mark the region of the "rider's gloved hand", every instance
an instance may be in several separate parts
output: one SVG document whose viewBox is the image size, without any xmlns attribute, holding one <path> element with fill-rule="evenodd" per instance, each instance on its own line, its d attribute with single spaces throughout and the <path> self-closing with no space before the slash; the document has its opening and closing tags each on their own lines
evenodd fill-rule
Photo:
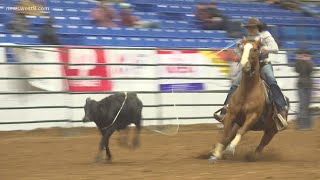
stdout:
<svg viewBox="0 0 320 180">
<path fill-rule="evenodd" d="M 265 47 L 261 47 L 260 52 L 260 59 L 263 59 L 268 58 L 269 52 Z"/>
<path fill-rule="evenodd" d="M 261 47 L 260 52 L 260 54 L 264 55 L 268 55 L 269 54 L 268 50 L 264 47 Z"/>
</svg>

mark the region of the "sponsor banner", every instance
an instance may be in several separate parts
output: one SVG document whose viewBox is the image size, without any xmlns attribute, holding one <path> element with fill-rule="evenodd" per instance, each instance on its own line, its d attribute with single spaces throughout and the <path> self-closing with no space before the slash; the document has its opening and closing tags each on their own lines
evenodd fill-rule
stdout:
<svg viewBox="0 0 320 180">
<path fill-rule="evenodd" d="M 219 65 L 229 65 L 229 63 L 233 64 L 235 62 L 239 59 L 238 56 L 233 49 L 231 49 L 231 48 L 224 51 L 218 52 L 220 51 L 200 51 L 198 52 L 207 58 L 213 63 Z M 234 74 L 239 72 L 237 68 L 235 67 L 225 66 L 221 66 L 219 67 L 215 67 L 215 69 L 217 69 L 219 74 L 227 76 L 232 75 L 230 76 L 234 76 Z"/>
<path fill-rule="evenodd" d="M 204 77 L 208 77 L 208 69 L 204 67 L 196 66 L 188 66 L 194 64 L 210 64 L 210 61 L 196 50 L 158 50 L 158 75 L 160 77 L 181 77 L 185 78 Z M 206 80 L 196 79 L 161 79 L 159 82 L 160 86 L 160 90 L 166 90 L 165 86 L 170 88 L 179 85 L 181 90 L 187 90 L 194 86 L 194 83 L 202 83 L 203 85 L 199 87 L 202 91 L 205 88 Z M 160 64 L 178 64 L 173 66 L 163 65 Z M 188 64 L 186 65 L 178 65 L 180 64 Z"/>
<path fill-rule="evenodd" d="M 104 50 L 100 49 L 71 49 L 63 48 L 62 51 L 65 51 L 61 55 L 61 62 L 81 64 L 92 64 L 107 63 L 107 60 L 104 55 Z M 81 78 L 97 78 L 110 77 L 108 70 L 105 65 L 65 65 L 64 68 L 66 76 L 70 78 L 74 77 Z M 107 91 L 111 90 L 112 84 L 110 80 L 68 80 L 68 86 L 70 91 Z"/>
<path fill-rule="evenodd" d="M 204 83 L 180 83 L 176 84 L 160 84 L 160 91 L 191 91 L 204 90 Z"/>
<path fill-rule="evenodd" d="M 158 64 L 197 64 L 197 63 L 201 64 L 201 60 L 199 55 L 197 51 L 195 50 L 158 50 Z M 159 73 L 160 76 L 169 77 L 182 77 L 180 76 L 189 77 L 196 77 L 200 75 L 201 73 L 200 68 L 195 66 L 188 66 L 178 65 L 176 66 L 159 66 L 160 70 Z"/>
<path fill-rule="evenodd" d="M 108 66 L 108 71 L 110 71 L 111 77 L 116 78 L 153 78 L 157 77 L 156 73 L 158 68 L 155 65 L 157 58 L 156 54 L 154 50 L 108 50 L 105 55 L 107 60 L 108 58 L 108 63 L 114 64 L 121 64 L 119 65 L 112 65 Z M 113 80 L 113 91 L 153 91 L 157 90 L 157 83 L 153 80 L 131 80 L 133 79 L 127 80 L 124 79 L 120 80 Z M 150 66 L 140 65 L 138 64 L 150 64 Z M 120 65 L 122 64 L 137 64 L 135 65 Z"/>
<path fill-rule="evenodd" d="M 18 62 L 29 63 L 59 63 L 59 52 L 54 48 L 41 48 L 33 49 L 13 48 L 15 55 Z M 43 65 L 37 64 L 35 65 L 22 65 L 22 69 L 24 74 L 28 77 L 32 78 L 39 77 L 64 77 L 63 69 L 63 65 Z M 65 84 L 66 82 L 62 79 L 28 79 L 28 83 L 34 87 L 49 91 L 60 91 L 65 90 Z"/>
</svg>

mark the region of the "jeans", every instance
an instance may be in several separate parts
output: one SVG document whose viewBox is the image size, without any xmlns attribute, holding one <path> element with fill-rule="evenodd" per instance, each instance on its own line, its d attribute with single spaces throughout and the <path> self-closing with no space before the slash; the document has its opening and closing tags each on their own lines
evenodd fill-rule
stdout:
<svg viewBox="0 0 320 180">
<path fill-rule="evenodd" d="M 307 87 L 299 87 L 298 89 L 298 93 L 300 102 L 299 107 L 299 111 L 297 124 L 299 128 L 310 128 L 311 126 L 311 117 L 310 113 L 309 108 L 311 97 L 312 89 Z"/>
<path fill-rule="evenodd" d="M 272 95 L 276 105 L 277 105 L 277 110 L 280 111 L 285 109 L 287 104 L 283 94 L 279 86 L 278 85 L 273 72 L 273 68 L 271 64 L 266 64 L 260 69 L 262 78 L 268 85 L 269 86 L 272 93 Z M 224 105 L 228 104 L 229 101 L 232 95 L 235 91 L 239 85 L 241 80 L 242 75 L 241 71 L 233 82 L 230 89 L 226 99 L 224 103 Z"/>
</svg>

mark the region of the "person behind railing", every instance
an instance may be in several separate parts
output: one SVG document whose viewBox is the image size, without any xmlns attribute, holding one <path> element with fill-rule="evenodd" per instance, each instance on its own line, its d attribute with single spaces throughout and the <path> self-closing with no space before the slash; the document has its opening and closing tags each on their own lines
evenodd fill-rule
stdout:
<svg viewBox="0 0 320 180">
<path fill-rule="evenodd" d="M 91 11 L 91 16 L 93 19 L 96 25 L 100 26 L 109 27 L 114 27 L 118 26 L 112 21 L 117 18 L 117 13 L 116 15 L 115 11 L 109 4 L 106 0 L 105 0 L 98 2 L 98 6 Z"/>
<path fill-rule="evenodd" d="M 58 36 L 56 32 L 54 27 L 53 26 L 53 19 L 50 15 L 48 19 L 48 20 L 41 30 L 40 31 L 40 35 L 39 37 L 41 42 L 45 44 L 52 45 L 59 45 L 61 44 Z"/>
<path fill-rule="evenodd" d="M 11 20 L 7 25 L 7 27 L 12 33 L 21 34 L 27 34 L 32 32 L 30 27 L 30 23 L 27 18 L 26 16 L 30 15 L 33 16 L 40 16 L 44 14 L 43 8 L 43 4 L 41 1 L 31 0 L 22 0 L 15 4 L 16 9 L 13 14 Z"/>
<path fill-rule="evenodd" d="M 131 4 L 127 3 L 120 3 L 120 13 L 119 13 L 121 21 L 121 26 L 128 27 L 132 27 L 149 28 L 160 28 L 160 26 L 159 22 L 155 21 L 140 20 L 138 17 L 133 15 L 132 11 Z"/>
<path fill-rule="evenodd" d="M 299 75 L 298 83 L 297 83 L 299 99 L 299 113 L 298 117 L 297 124 L 298 129 L 305 130 L 310 129 L 312 125 L 311 120 L 311 115 L 309 107 L 311 98 L 312 88 L 312 79 L 311 75 L 313 70 L 313 66 L 312 59 L 310 54 L 307 50 L 301 49 L 296 54 L 296 60 L 295 69 L 296 71 Z"/>
<path fill-rule="evenodd" d="M 13 15 L 10 22 L 7 25 L 8 30 L 12 33 L 17 34 L 27 34 L 31 33 L 30 26 L 30 24 L 28 20 L 24 14 L 18 11 L 16 11 Z"/>
<path fill-rule="evenodd" d="M 210 2 L 209 4 L 203 3 L 202 4 L 201 2 L 197 4 L 196 9 L 195 15 L 197 20 L 200 21 L 200 25 L 202 29 L 207 30 L 225 30 L 226 28 L 226 17 L 218 10 L 215 2 Z"/>
</svg>

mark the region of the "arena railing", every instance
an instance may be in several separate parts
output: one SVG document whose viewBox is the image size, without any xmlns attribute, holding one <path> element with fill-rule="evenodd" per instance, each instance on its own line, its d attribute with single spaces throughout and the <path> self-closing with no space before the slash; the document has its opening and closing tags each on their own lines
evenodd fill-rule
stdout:
<svg viewBox="0 0 320 180">
<path fill-rule="evenodd" d="M 221 49 L 209 48 L 170 48 L 140 47 L 119 47 L 81 46 L 77 46 L 33 45 L 0 45 L 0 47 L 9 48 L 19 48 L 43 51 L 43 49 L 38 48 L 57 48 L 66 47 L 74 49 L 112 49 L 135 50 L 157 50 L 161 49 L 170 50 L 188 50 L 192 49 L 196 50 L 213 51 L 218 51 Z M 182 80 L 230 80 L 229 78 L 213 77 L 207 78 L 209 77 L 172 77 L 142 78 L 83 78 L 61 77 L 0 77 L 0 82 L 3 80 L 18 80 L 41 79 L 55 79 L 78 80 L 150 80 L 177 79 Z M 36 62 L 32 63 L 18 62 L 1 62 L 0 65 L 63 65 L 82 66 L 87 65 L 106 66 L 104 65 L 113 66 L 137 66 L 137 64 L 110 63 L 98 63 L 100 64 L 90 63 L 46 63 Z M 0 91 L 0 95 L 44 94 L 68 94 L 72 95 L 77 94 L 115 94 L 117 91 L 100 92 L 96 91 L 74 92 L 66 91 L 35 91 L 13 92 L 8 92 Z M 33 109 L 80 109 L 84 106 L 23 106 L 17 107 L 0 107 L 0 110 L 10 110 Z M 217 104 L 213 103 L 211 104 L 156 104 L 144 105 L 145 108 L 172 107 L 172 106 L 183 107 L 193 106 L 194 107 L 208 107 L 221 106 L 224 104 Z M 0 121 L 0 125 L 9 124 L 20 124 L 37 123 L 60 122 L 82 122 L 79 120 L 62 119 L 60 120 L 48 120 L 26 121 L 16 121 L 12 122 Z M 189 66 L 212 67 L 227 67 L 230 65 L 213 64 L 211 64 L 138 64 L 140 66 Z M 192 91 L 192 93 L 226 93 L 229 91 L 227 90 L 210 90 Z M 166 91 L 134 91 L 140 94 L 151 94 L 172 93 Z M 212 119 L 212 116 L 204 116 L 198 117 L 179 117 L 179 119 Z M 178 118 L 176 117 L 165 117 L 161 118 L 145 118 L 142 120 L 170 120 Z M 299 76 L 276 76 L 277 79 L 282 78 L 287 79 L 292 78 L 296 78 Z M 273 64 L 273 66 L 292 66 L 292 64 Z M 292 52 L 296 51 L 296 49 L 281 49 L 281 51 Z M 296 87 L 291 89 L 281 89 L 284 91 L 297 91 Z M 190 91 L 174 91 L 174 93 L 190 93 Z M 300 101 L 290 101 L 291 104 L 296 104 Z M 311 103 L 320 103 L 320 101 L 313 100 Z M 297 112 L 291 112 L 290 115 L 297 115 Z M 312 52 L 320 52 L 320 50 L 309 50 Z M 46 51 L 51 51 L 58 52 L 54 50 L 44 50 Z M 320 68 L 320 63 L 315 66 Z M 315 76 L 312 78 L 320 78 L 319 76 Z M 316 113 L 313 115 L 320 115 L 320 113 Z M 320 71 L 320 69 L 316 70 Z"/>
</svg>

